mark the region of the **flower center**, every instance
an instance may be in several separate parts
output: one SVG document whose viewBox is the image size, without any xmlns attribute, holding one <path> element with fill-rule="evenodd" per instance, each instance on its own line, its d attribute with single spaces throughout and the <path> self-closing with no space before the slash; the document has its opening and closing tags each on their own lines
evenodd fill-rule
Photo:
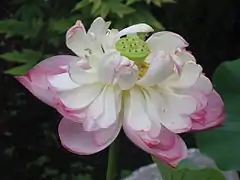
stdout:
<svg viewBox="0 0 240 180">
<path fill-rule="evenodd" d="M 128 37 L 124 37 L 117 41 L 115 45 L 116 50 L 120 51 L 122 56 L 124 56 L 134 61 L 136 65 L 140 66 L 144 61 L 147 56 L 149 55 L 150 51 L 150 49 L 147 43 L 139 37 L 137 36 L 126 36 Z"/>
</svg>

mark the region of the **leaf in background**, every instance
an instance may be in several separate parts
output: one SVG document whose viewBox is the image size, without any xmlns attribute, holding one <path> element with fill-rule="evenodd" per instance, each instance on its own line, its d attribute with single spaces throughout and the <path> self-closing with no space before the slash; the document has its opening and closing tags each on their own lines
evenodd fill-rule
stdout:
<svg viewBox="0 0 240 180">
<path fill-rule="evenodd" d="M 136 3 L 134 2 L 139 2 L 141 0 L 127 0 L 126 5 L 130 5 Z"/>
<path fill-rule="evenodd" d="M 162 0 L 152 0 L 152 3 L 157 6 L 160 7 L 161 7 L 162 3 Z"/>
<path fill-rule="evenodd" d="M 75 11 L 80 10 L 84 7 L 90 4 L 92 2 L 88 0 L 82 0 L 76 4 L 72 11 Z"/>
<path fill-rule="evenodd" d="M 33 20 L 35 21 L 19 21 L 15 19 L 7 19 L 9 20 L 4 20 L 0 21 L 0 33 L 5 34 L 5 37 L 8 38 L 14 36 L 21 36 L 25 38 L 36 37 L 37 34 L 41 28 L 43 24 L 42 20 L 38 19 Z"/>
<path fill-rule="evenodd" d="M 58 20 L 53 19 L 49 20 L 49 30 L 56 32 L 60 34 L 64 33 L 75 23 L 75 19 L 67 19 L 61 18 L 63 19 L 56 19 Z"/>
<path fill-rule="evenodd" d="M 121 27 L 125 27 L 126 25 L 130 25 L 138 23 L 146 23 L 150 25 L 158 30 L 164 30 L 164 28 L 162 24 L 156 19 L 146 7 L 142 6 L 138 6 L 137 8 L 136 6 L 136 12 L 128 15 L 124 17 L 124 18 L 122 21 L 118 21 L 116 25 L 118 28 Z M 141 12 L 141 16 L 139 16 L 139 12 Z"/>
<path fill-rule="evenodd" d="M 214 159 L 219 168 L 223 170 L 240 170 L 240 155 L 239 151 L 240 147 L 240 89 L 240 59 L 230 62 L 225 62 L 220 65 L 215 72 L 213 78 L 213 84 L 215 85 L 215 89 L 219 92 L 225 104 L 227 117 L 225 121 L 223 126 L 212 130 L 200 132 L 196 134 L 196 138 L 198 146 L 202 153 L 206 154 L 210 157 Z"/>
<path fill-rule="evenodd" d="M 94 0 L 93 2 L 92 11 L 91 9 L 91 14 L 95 14 L 93 13 L 98 10 L 100 7 L 102 3 L 102 0 Z"/>
<path fill-rule="evenodd" d="M 12 68 L 8 70 L 4 71 L 4 73 L 12 75 L 21 75 L 25 73 L 32 68 L 35 64 L 36 63 L 28 63 L 26 64 Z"/>
<path fill-rule="evenodd" d="M 175 169 L 166 164 L 161 162 L 155 158 L 153 158 L 153 159 L 157 165 L 159 170 L 160 170 L 162 177 L 165 180 L 225 180 L 225 179 L 221 172 L 218 170 L 214 168 L 210 168 L 198 169 L 190 169 L 185 166 L 187 168 L 183 168 L 183 164 L 181 169 Z"/>
<path fill-rule="evenodd" d="M 176 3 L 176 1 L 174 0 L 162 0 L 162 3 Z"/>
<path fill-rule="evenodd" d="M 0 57 L 6 60 L 7 61 L 23 63 L 29 62 L 30 61 L 34 63 L 38 61 L 42 58 L 43 58 L 43 54 L 41 52 L 30 50 L 32 49 L 23 49 L 23 51 L 22 52 L 16 51 L 8 52 L 4 54 L 1 54 Z"/>
<path fill-rule="evenodd" d="M 4 54 L 1 54 L 0 57 L 6 60 L 7 61 L 23 63 L 30 62 L 28 61 L 36 62 L 40 60 L 42 57 L 43 59 L 43 54 L 41 52 L 30 50 L 32 49 L 23 49 L 23 51 L 22 52 L 16 51 L 8 52 Z"/>
<path fill-rule="evenodd" d="M 126 15 L 135 12 L 135 9 L 119 1 L 105 0 L 107 1 L 102 1 L 101 6 L 97 9 L 94 11 L 92 11 L 93 15 L 92 13 L 93 16 L 98 16 L 100 15 L 107 16 L 109 12 L 110 13 L 118 15 L 118 17 L 122 18 Z"/>
</svg>

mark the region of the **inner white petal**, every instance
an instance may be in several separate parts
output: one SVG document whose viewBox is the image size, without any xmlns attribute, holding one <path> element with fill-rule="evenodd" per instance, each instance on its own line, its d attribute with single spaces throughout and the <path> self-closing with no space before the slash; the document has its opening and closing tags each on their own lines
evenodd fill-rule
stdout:
<svg viewBox="0 0 240 180">
<path fill-rule="evenodd" d="M 72 80 L 69 75 L 69 73 L 61 73 L 63 74 L 52 75 L 47 77 L 50 84 L 55 90 L 60 91 L 65 91 L 77 88 L 78 86 L 79 88 L 79 84 L 76 83 L 72 81 Z"/>
<path fill-rule="evenodd" d="M 129 97 L 125 97 L 124 105 L 125 109 L 124 114 L 124 119 L 129 126 L 133 129 L 138 130 L 142 130 L 146 131 L 150 129 L 152 124 L 152 123 L 147 113 L 146 112 L 145 105 L 146 107 L 145 100 L 145 99 L 142 92 L 141 92 L 139 88 L 136 87 L 130 90 L 130 95 Z"/>
<path fill-rule="evenodd" d="M 77 61 L 79 62 L 74 62 L 70 64 L 69 73 L 72 80 L 73 81 L 81 85 L 85 84 L 89 84 L 97 82 L 98 80 L 96 69 L 95 69 L 91 67 L 90 66 L 87 61 Z"/>
<path fill-rule="evenodd" d="M 60 96 L 61 99 L 63 104 L 69 108 L 76 109 L 81 109 L 85 108 L 91 104 L 98 96 L 101 92 L 103 88 L 103 85 L 101 84 L 91 84 L 89 85 L 84 85 L 78 88 L 76 88 L 72 90 L 61 93 Z"/>
</svg>

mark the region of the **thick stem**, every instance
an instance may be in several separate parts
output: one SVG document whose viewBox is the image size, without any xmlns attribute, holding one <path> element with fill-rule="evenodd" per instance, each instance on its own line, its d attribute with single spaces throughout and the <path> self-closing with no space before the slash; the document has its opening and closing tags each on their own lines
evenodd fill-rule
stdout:
<svg viewBox="0 0 240 180">
<path fill-rule="evenodd" d="M 117 138 L 111 145 L 109 149 L 108 156 L 108 160 L 107 175 L 106 180 L 116 180 L 117 176 L 117 160 L 119 149 L 119 138 Z"/>
</svg>

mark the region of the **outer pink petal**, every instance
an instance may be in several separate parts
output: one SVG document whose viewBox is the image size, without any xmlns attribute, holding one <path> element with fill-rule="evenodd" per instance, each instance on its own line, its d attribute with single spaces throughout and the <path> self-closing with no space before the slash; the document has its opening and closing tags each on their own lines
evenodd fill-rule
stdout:
<svg viewBox="0 0 240 180">
<path fill-rule="evenodd" d="M 31 93 L 42 101 L 49 105 L 53 107 L 55 107 L 55 103 L 54 94 L 55 93 L 50 90 L 50 86 L 47 77 L 49 76 L 63 73 L 67 71 L 69 63 L 78 60 L 78 57 L 74 56 L 64 55 L 60 55 L 58 56 L 54 56 L 46 59 L 42 61 L 38 64 L 32 69 L 24 75 L 22 76 L 17 76 L 16 79 L 26 87 Z"/>
<path fill-rule="evenodd" d="M 135 144 L 145 151 L 149 153 L 159 159 L 164 161 L 173 166 L 177 166 L 178 162 L 187 157 L 187 148 L 183 140 L 177 135 L 171 132 L 164 127 L 159 128 L 155 126 L 149 132 L 137 131 L 133 130 L 130 126 L 128 126 L 126 122 L 123 126 L 124 130 L 126 134 L 133 142 Z"/>
<path fill-rule="evenodd" d="M 60 123 L 59 126 L 59 136 L 62 144 L 65 148 L 74 153 L 84 155 L 88 155 L 96 153 L 104 149 L 112 143 L 119 133 L 122 125 L 117 122 L 108 128 L 104 129 L 100 129 L 96 131 L 90 131 L 88 132 L 83 130 L 82 124 L 74 122 L 70 120 L 63 118 Z"/>
<path fill-rule="evenodd" d="M 192 115 L 193 124 L 192 129 L 193 130 L 202 130 L 217 126 L 218 125 L 222 123 L 222 122 L 226 117 L 226 115 L 224 113 L 224 104 L 221 98 L 218 93 L 215 90 L 208 96 L 208 100 L 206 106 L 202 109 Z"/>
</svg>

